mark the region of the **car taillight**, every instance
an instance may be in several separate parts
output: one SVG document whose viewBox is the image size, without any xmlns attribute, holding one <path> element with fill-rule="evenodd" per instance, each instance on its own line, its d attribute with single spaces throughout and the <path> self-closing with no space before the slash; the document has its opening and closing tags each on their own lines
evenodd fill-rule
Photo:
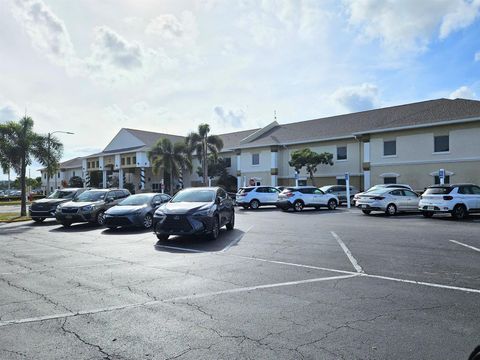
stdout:
<svg viewBox="0 0 480 360">
<path fill-rule="evenodd" d="M 385 199 L 385 197 L 377 196 L 378 197 L 373 197 L 373 200 L 381 200 Z"/>
<path fill-rule="evenodd" d="M 453 197 L 451 196 L 443 196 L 443 200 L 448 200 L 446 201 L 453 200 Z"/>
<path fill-rule="evenodd" d="M 238 194 L 236 195 L 238 196 L 246 196 L 246 193 L 240 193 Z"/>
<path fill-rule="evenodd" d="M 286 193 L 284 195 L 288 197 L 291 197 L 295 195 L 291 192 Z"/>
</svg>

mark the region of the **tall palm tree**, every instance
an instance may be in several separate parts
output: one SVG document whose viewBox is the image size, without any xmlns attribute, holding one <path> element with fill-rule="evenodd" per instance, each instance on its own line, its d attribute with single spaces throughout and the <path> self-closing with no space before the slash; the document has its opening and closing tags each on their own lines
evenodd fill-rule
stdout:
<svg viewBox="0 0 480 360">
<path fill-rule="evenodd" d="M 52 171 L 55 166 L 57 166 L 62 154 L 63 149 L 63 145 L 57 138 L 35 133 L 33 130 L 34 121 L 30 118 L 25 116 L 19 122 L 11 121 L 0 125 L 0 166 L 4 169 L 12 167 L 20 178 L 21 192 L 21 216 L 26 216 L 26 167 L 31 163 L 32 159 L 36 159 L 41 164 L 49 167 L 48 171 Z"/>
<path fill-rule="evenodd" d="M 209 135 L 210 130 L 210 126 L 207 124 L 200 124 L 198 128 L 198 132 L 193 132 L 188 135 L 186 139 L 187 148 L 190 154 L 196 153 L 198 158 L 201 163 L 204 184 L 207 185 L 208 183 L 208 161 L 209 153 L 216 157 L 223 147 L 223 141 L 219 136 L 215 135 Z"/>
<path fill-rule="evenodd" d="M 179 142 L 173 144 L 168 138 L 162 138 L 152 147 L 148 153 L 148 157 L 151 163 L 152 169 L 156 175 L 161 168 L 170 175 L 170 195 L 173 195 L 173 177 L 178 177 L 183 170 L 191 171 L 192 167 L 192 163 L 187 151 L 186 144 Z"/>
</svg>

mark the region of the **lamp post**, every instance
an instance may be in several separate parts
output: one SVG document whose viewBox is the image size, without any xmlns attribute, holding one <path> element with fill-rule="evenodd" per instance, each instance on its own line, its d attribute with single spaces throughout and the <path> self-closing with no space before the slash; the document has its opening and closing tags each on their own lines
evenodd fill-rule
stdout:
<svg viewBox="0 0 480 360">
<path fill-rule="evenodd" d="M 46 169 L 47 173 L 47 183 L 46 196 L 48 196 L 50 191 L 50 146 L 51 136 L 56 133 L 70 134 L 74 134 L 73 132 L 61 131 L 52 131 L 54 132 L 49 132 L 47 135 L 47 165 Z"/>
</svg>

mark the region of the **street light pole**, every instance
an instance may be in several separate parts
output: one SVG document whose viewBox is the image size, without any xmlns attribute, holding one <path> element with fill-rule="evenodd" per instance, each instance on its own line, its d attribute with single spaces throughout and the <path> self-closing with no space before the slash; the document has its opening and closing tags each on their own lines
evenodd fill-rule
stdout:
<svg viewBox="0 0 480 360">
<path fill-rule="evenodd" d="M 50 144 L 51 140 L 51 136 L 56 133 L 70 134 L 74 134 L 73 132 L 61 131 L 52 131 L 54 132 L 49 132 L 47 135 L 47 165 L 46 169 L 47 173 L 47 183 L 46 196 L 48 196 L 50 192 L 50 148 L 51 148 Z"/>
</svg>

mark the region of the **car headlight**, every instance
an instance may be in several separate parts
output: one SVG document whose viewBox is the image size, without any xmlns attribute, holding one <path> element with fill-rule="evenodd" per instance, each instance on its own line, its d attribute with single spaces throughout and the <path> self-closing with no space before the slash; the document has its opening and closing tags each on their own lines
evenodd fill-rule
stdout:
<svg viewBox="0 0 480 360">
<path fill-rule="evenodd" d="M 57 205 L 55 209 L 56 209 L 57 212 L 60 212 L 61 210 L 61 205 Z"/>
<path fill-rule="evenodd" d="M 88 205 L 81 207 L 80 210 L 83 211 L 90 211 L 94 209 L 94 206 L 90 205 Z"/>
<path fill-rule="evenodd" d="M 142 209 L 140 209 L 135 211 L 132 213 L 135 215 L 141 215 L 142 213 Z"/>
<path fill-rule="evenodd" d="M 164 212 L 160 211 L 157 210 L 154 214 L 154 217 L 157 218 L 166 218 L 166 214 Z"/>
<path fill-rule="evenodd" d="M 194 213 L 193 212 L 193 216 L 207 216 L 211 215 L 212 212 L 211 209 L 204 209 L 206 210 L 201 210 Z"/>
</svg>

